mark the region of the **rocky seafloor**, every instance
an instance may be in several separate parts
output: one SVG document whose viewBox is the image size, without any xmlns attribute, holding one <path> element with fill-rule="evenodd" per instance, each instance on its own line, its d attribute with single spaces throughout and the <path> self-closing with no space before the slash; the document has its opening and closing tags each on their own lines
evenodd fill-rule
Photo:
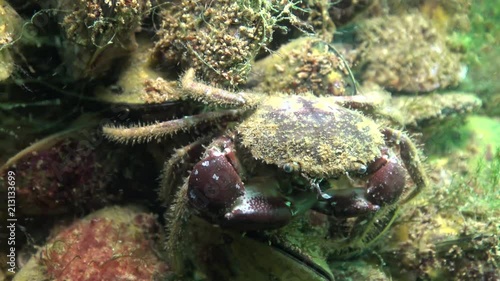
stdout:
<svg viewBox="0 0 500 281">
<path fill-rule="evenodd" d="M 500 84 L 498 66 L 500 59 L 500 6 L 493 1 L 404 1 L 382 0 L 336 1 L 320 0 L 294 1 L 88 0 L 0 1 L 0 244 L 0 280 L 368 280 L 500 280 Z M 375 164 L 380 155 L 405 164 L 402 179 L 397 169 L 381 176 Z M 300 107 L 332 113 L 334 123 L 323 123 L 321 113 L 313 124 L 302 110 L 292 116 L 285 112 Z M 221 187 L 222 195 L 210 189 L 220 175 L 231 184 L 246 185 L 249 192 Z M 206 183 L 209 202 L 200 202 L 192 188 Z M 195 177 L 206 163 L 218 165 L 211 177 Z M 335 124 L 341 137 L 323 140 Z M 379 188 L 375 196 L 368 190 Z"/>
</svg>

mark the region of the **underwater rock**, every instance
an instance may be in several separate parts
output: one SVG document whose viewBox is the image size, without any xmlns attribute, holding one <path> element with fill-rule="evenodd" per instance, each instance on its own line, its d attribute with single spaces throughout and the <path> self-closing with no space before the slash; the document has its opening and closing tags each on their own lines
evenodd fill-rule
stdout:
<svg viewBox="0 0 500 281">
<path fill-rule="evenodd" d="M 408 278 L 416 278 L 429 280 L 497 280 L 500 274 L 495 265 L 500 258 L 497 246 L 500 242 L 498 236 L 498 223 L 496 226 L 483 221 L 479 221 L 469 216 L 464 217 L 453 208 L 452 212 L 445 211 L 434 201 L 436 205 L 426 204 L 417 208 L 409 215 L 405 215 L 397 221 L 385 246 L 377 251 L 388 265 L 393 277 L 399 280 L 408 280 Z M 493 279 L 488 279 L 488 276 L 498 276 Z"/>
<path fill-rule="evenodd" d="M 151 1 L 147 0 L 90 1 L 84 0 L 73 1 L 63 0 L 51 0 L 41 5 L 55 11 L 58 22 L 62 30 L 62 37 L 61 44 L 58 48 L 66 68 L 66 75 L 76 80 L 86 78 L 97 78 L 107 71 L 116 59 L 127 55 L 138 47 L 135 38 L 135 32 L 139 31 L 143 19 L 150 13 Z"/>
<path fill-rule="evenodd" d="M 355 1 L 349 0 L 343 0 L 339 1 L 328 1 L 330 5 L 329 6 L 328 12 L 332 20 L 336 25 L 340 26 L 347 23 L 354 18 L 367 9 L 369 9 L 373 4 L 378 2 L 373 0 L 359 0 Z"/>
<path fill-rule="evenodd" d="M 465 116 L 481 107 L 482 101 L 475 95 L 470 93 L 454 92 L 448 92 L 444 93 L 434 93 L 426 95 L 412 96 L 397 96 L 392 98 L 390 102 L 392 107 L 398 109 L 400 114 L 400 124 L 414 126 L 414 127 L 428 125 L 432 122 L 434 124 L 438 123 L 442 125 L 444 119 L 455 117 Z"/>
<path fill-rule="evenodd" d="M 12 280 L 16 281 L 47 280 L 80 280 L 162 280 L 168 275 L 169 267 L 159 254 L 157 243 L 159 226 L 154 216 L 135 207 L 108 207 L 89 215 L 58 231 L 30 260 Z"/>
<path fill-rule="evenodd" d="M 428 92 L 438 89 L 457 86 L 465 77 L 467 68 L 461 61 L 461 56 L 449 50 L 446 45 L 444 35 L 440 34 L 429 20 L 417 13 L 398 16 L 387 16 L 370 19 L 361 23 L 357 32 L 357 38 L 360 42 L 358 49 L 358 58 L 357 67 L 361 72 L 361 76 L 364 82 L 370 81 L 388 89 L 400 92 Z"/>
<path fill-rule="evenodd" d="M 162 24 L 158 35 L 160 39 L 155 46 L 154 55 L 160 62 L 175 68 L 180 63 L 184 69 L 191 67 L 195 69 L 198 77 L 215 84 L 235 86 L 244 82 L 251 69 L 251 63 L 256 55 L 271 41 L 274 27 L 277 19 L 272 16 L 272 10 L 278 7 L 272 1 L 261 1 L 239 0 L 235 1 L 223 0 L 208 1 L 202 4 L 197 1 L 183 0 L 167 6 L 161 13 Z"/>
<path fill-rule="evenodd" d="M 412 10 L 418 10 L 429 19 L 433 22 L 434 26 L 439 30 L 445 32 L 454 32 L 468 30 L 470 27 L 470 22 L 469 17 L 471 10 L 471 6 L 474 6 L 473 2 L 469 0 L 429 0 L 411 1 L 389 0 L 384 1 L 385 7 L 379 7 L 382 9 L 391 14 L 397 15 L 398 14 L 405 14 Z M 481 7 L 482 4 L 476 5 Z"/>
<path fill-rule="evenodd" d="M 278 92 L 293 93 L 302 93 L 311 92 L 317 96 L 328 95 L 340 96 L 353 94 L 353 84 L 348 67 L 345 62 L 335 50 L 323 41 L 312 37 L 300 37 L 283 46 L 273 54 L 256 62 L 251 73 L 248 84 L 256 84 L 255 91 L 270 93 Z"/>
<path fill-rule="evenodd" d="M 163 103 L 163 102 L 179 100 L 181 97 L 181 91 L 178 89 L 176 80 L 168 81 L 163 78 L 161 74 L 150 65 L 150 55 L 149 50 L 153 44 L 141 39 L 138 49 L 133 52 L 127 62 L 124 63 L 122 70 L 116 82 L 110 85 L 101 85 L 97 86 L 95 93 L 98 99 L 108 103 L 119 104 L 126 104 L 130 105 L 137 104 Z"/>
<path fill-rule="evenodd" d="M 100 135 L 100 130 L 89 128 L 77 128 L 49 136 L 35 143 L 16 154 L 0 167 L 0 174 L 4 175 L 8 171 L 13 171 L 16 175 L 17 206 L 20 213 L 30 215 L 56 214 L 83 208 L 99 207 L 117 199 L 117 195 L 110 194 L 107 190 L 110 184 L 116 177 L 118 170 L 117 164 L 119 160 L 116 149 L 108 151 Z M 6 191 L 2 188 L 0 193 Z"/>
<path fill-rule="evenodd" d="M 358 92 L 369 100 L 373 100 L 374 107 L 373 114 L 377 117 L 389 122 L 395 126 L 404 126 L 408 130 L 421 133 L 423 128 L 431 130 L 448 126 L 453 121 L 462 120 L 471 113 L 479 109 L 483 103 L 475 94 L 457 91 L 443 92 L 444 93 L 436 92 L 411 96 L 395 96 L 378 85 L 368 81 L 359 87 Z"/>
<path fill-rule="evenodd" d="M 307 0 L 305 1 L 297 1 L 292 9 L 292 16 L 287 19 L 293 27 L 301 31 L 296 33 L 301 35 L 308 34 L 322 39 L 330 43 L 336 35 L 337 28 L 343 26 L 362 14 L 373 5 L 376 1 L 370 0 L 357 0 L 359 1 L 345 0 L 336 1 L 328 0 Z"/>
<path fill-rule="evenodd" d="M 465 196 L 457 195 L 452 193 L 464 193 L 464 190 L 449 187 L 438 180 L 432 188 L 423 194 L 417 205 L 404 207 L 404 213 L 395 223 L 388 237 L 384 242 L 384 246 L 377 250 L 390 270 L 392 276 L 398 280 L 413 280 L 417 279 L 434 280 L 497 280 L 500 274 L 496 264 L 500 261 L 498 219 L 492 219 L 490 215 L 498 217 L 498 213 L 481 214 L 476 208 L 482 208 L 483 200 L 467 203 L 474 213 L 470 213 L 460 208 L 466 198 L 482 197 L 481 195 L 471 194 Z"/>
<path fill-rule="evenodd" d="M 11 52 L 10 48 L 15 47 L 14 43 L 18 38 L 20 36 L 22 20 L 16 12 L 10 5 L 3 0 L 0 0 L 0 83 L 10 77 L 11 74 L 14 69 L 14 61 Z"/>
</svg>

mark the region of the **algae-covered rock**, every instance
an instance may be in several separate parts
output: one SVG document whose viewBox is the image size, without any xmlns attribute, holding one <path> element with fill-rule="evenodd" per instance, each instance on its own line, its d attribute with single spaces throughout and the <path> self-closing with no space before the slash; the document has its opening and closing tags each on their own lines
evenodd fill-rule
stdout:
<svg viewBox="0 0 500 281">
<path fill-rule="evenodd" d="M 412 211 L 407 210 L 395 224 L 383 247 L 377 251 L 388 266 L 394 280 L 498 280 L 500 273 L 496 265 L 500 261 L 498 221 L 489 224 L 488 219 L 465 215 L 452 206 L 461 202 L 454 202 L 453 198 L 446 198 L 446 194 L 441 193 L 435 194 L 428 192 L 426 197 L 422 198 L 418 207 L 414 206 Z M 439 200 L 431 200 L 432 196 L 439 198 Z"/>
<path fill-rule="evenodd" d="M 415 126 L 429 125 L 429 123 L 438 124 L 442 124 L 444 119 L 448 118 L 464 116 L 481 107 L 482 101 L 475 95 L 470 93 L 454 92 L 448 92 L 446 93 L 434 93 L 426 95 L 412 96 L 399 96 L 391 98 L 391 105 L 399 110 L 400 116 L 401 124 Z"/>
<path fill-rule="evenodd" d="M 444 32 L 454 32 L 467 30 L 470 26 L 469 14 L 471 11 L 471 6 L 476 5 L 480 6 L 479 2 L 475 3 L 469 0 L 429 0 L 411 1 L 389 0 L 384 1 L 385 6 L 385 10 L 391 14 L 404 14 L 411 10 L 417 10 L 420 12 L 433 22 L 437 29 Z"/>
<path fill-rule="evenodd" d="M 294 93 L 299 94 L 309 92 L 319 96 L 324 95 L 352 95 L 354 91 L 353 86 L 354 82 L 350 75 L 350 71 L 346 63 L 333 47 L 322 41 L 316 38 L 308 37 L 301 37 L 290 42 L 282 47 L 270 56 L 256 62 L 250 78 L 249 84 L 257 84 L 255 91 L 271 93 L 277 92 Z"/>
<path fill-rule="evenodd" d="M 161 12 L 162 20 L 161 29 L 158 34 L 160 38 L 155 47 L 155 57 L 162 62 L 172 67 L 180 63 L 185 68 L 194 67 L 198 76 L 214 84 L 230 85 L 235 86 L 244 82 L 251 69 L 251 63 L 256 55 L 271 41 L 276 19 L 272 15 L 272 10 L 279 7 L 271 1 L 235 0 L 237 1 L 220 0 L 201 2 L 189 0 L 182 0 L 168 6 Z"/>
<path fill-rule="evenodd" d="M 4 164 L 0 165 L 0 175 L 4 176 L 9 171 L 14 172 L 16 176 L 16 193 L 18 210 L 18 214 L 33 215 L 60 214 L 70 211 L 102 206 L 118 198 L 116 194 L 112 194 L 109 189 L 112 181 L 116 179 L 118 174 L 118 162 L 120 158 L 118 150 L 110 150 L 110 146 L 103 142 L 99 135 L 100 131 L 93 126 L 79 127 L 43 138 L 13 156 Z M 0 183 L 0 195 L 5 193 L 4 185 Z"/>
<path fill-rule="evenodd" d="M 152 67 L 149 59 L 150 55 L 149 50 L 152 44 L 139 39 L 141 43 L 138 49 L 133 52 L 127 62 L 123 63 L 123 66 L 116 82 L 110 85 L 99 85 L 95 91 L 97 98 L 102 101 L 119 104 L 127 104 L 131 105 L 135 104 L 156 103 L 179 100 L 181 97 L 181 91 L 178 89 L 176 80 L 165 80 L 160 73 Z"/>
<path fill-rule="evenodd" d="M 151 4 L 149 0 L 88 1 L 84 0 L 73 1 L 63 0 L 52 0 L 40 4 L 44 7 L 49 8 L 55 12 L 62 31 L 62 40 L 58 50 L 67 69 L 66 75 L 74 79 L 91 78 L 99 77 L 110 68 L 113 62 L 118 58 L 126 56 L 138 47 L 135 38 L 135 32 L 139 31 L 142 21 L 150 12 Z"/>
<path fill-rule="evenodd" d="M 425 17 L 418 13 L 404 15 L 379 17 L 367 20 L 361 23 L 357 32 L 357 39 L 361 42 L 358 49 L 360 53 L 358 66 L 361 70 L 361 75 L 364 82 L 371 81 L 389 89 L 406 92 L 428 92 L 438 89 L 457 86 L 464 78 L 466 73 L 466 66 L 462 64 L 460 55 L 451 51 L 446 45 L 444 35 L 438 32 L 431 22 Z"/>
<path fill-rule="evenodd" d="M 159 255 L 157 240 L 158 225 L 154 216 L 135 207 L 108 207 L 89 215 L 58 231 L 30 260 L 13 279 L 14 281 L 49 280 L 81 281 L 88 280 L 163 280 L 168 273 L 169 267 Z"/>
<path fill-rule="evenodd" d="M 10 49 L 14 47 L 14 43 L 20 36 L 21 27 L 22 21 L 16 11 L 7 3 L 3 0 L 0 0 L 0 83 L 10 77 L 11 74 L 14 69 L 14 62 L 11 51 Z"/>
</svg>

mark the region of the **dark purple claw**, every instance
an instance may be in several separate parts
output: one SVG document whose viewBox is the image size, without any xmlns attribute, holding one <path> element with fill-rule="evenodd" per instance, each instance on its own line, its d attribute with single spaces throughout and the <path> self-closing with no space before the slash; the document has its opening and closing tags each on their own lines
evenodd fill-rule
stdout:
<svg viewBox="0 0 500 281">
<path fill-rule="evenodd" d="M 367 183 L 366 198 L 372 203 L 381 206 L 389 205 L 395 203 L 400 197 L 404 190 L 406 182 L 406 173 L 404 169 L 395 157 L 387 158 L 387 162 L 371 175 Z"/>
<path fill-rule="evenodd" d="M 188 200 L 201 216 L 223 227 L 242 230 L 254 230 L 278 228 L 287 224 L 292 217 L 292 213 L 284 198 L 279 193 L 279 183 L 274 179 L 269 177 L 253 178 L 251 182 L 243 183 L 240 177 L 238 163 L 233 151 L 232 144 L 225 141 L 224 146 L 224 152 L 220 152 L 218 148 L 209 149 L 206 157 L 195 165 L 188 180 Z"/>
<path fill-rule="evenodd" d="M 251 230 L 270 229 L 282 227 L 290 221 L 292 214 L 290 209 L 282 198 L 278 196 L 272 196 L 272 194 L 266 194 L 265 189 L 271 190 L 271 188 L 267 186 L 247 185 L 248 192 L 237 200 L 231 210 L 225 214 L 223 225 L 236 229 L 247 230 Z"/>
<path fill-rule="evenodd" d="M 214 151 L 210 151 L 208 156 L 197 163 L 192 170 L 188 183 L 188 193 L 190 203 L 197 209 L 203 211 L 207 209 L 211 212 L 218 212 L 227 208 L 233 204 L 236 199 L 244 194 L 244 185 L 233 167 L 229 162 L 224 154 Z"/>
<path fill-rule="evenodd" d="M 375 212 L 384 206 L 396 203 L 401 196 L 404 190 L 406 182 L 406 171 L 399 162 L 398 158 L 394 157 L 388 157 L 386 149 L 382 149 L 383 156 L 374 160 L 366 169 L 367 179 L 365 188 L 354 188 L 326 191 L 331 198 L 318 201 L 314 208 L 319 211 L 339 218 L 343 218 L 360 216 Z"/>
<path fill-rule="evenodd" d="M 354 189 L 348 189 L 336 190 L 328 192 L 332 197 L 325 202 L 319 202 L 315 207 L 317 210 L 328 215 L 332 215 L 337 218 L 342 218 L 355 217 L 375 212 L 381 207 L 373 204 L 365 198 L 365 190 L 362 188 L 356 188 Z"/>
</svg>

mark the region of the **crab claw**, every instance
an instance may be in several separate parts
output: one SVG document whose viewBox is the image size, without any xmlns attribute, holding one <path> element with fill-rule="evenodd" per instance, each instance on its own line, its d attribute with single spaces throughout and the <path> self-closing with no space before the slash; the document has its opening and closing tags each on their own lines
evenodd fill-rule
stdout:
<svg viewBox="0 0 500 281">
<path fill-rule="evenodd" d="M 236 199 L 244 194 L 245 189 L 239 175 L 223 153 L 211 149 L 206 157 L 197 163 L 194 167 L 189 178 L 188 185 L 188 191 L 189 201 L 193 207 L 204 212 L 218 213 L 222 209 L 224 209 L 231 205 Z"/>
<path fill-rule="evenodd" d="M 367 178 L 366 186 L 362 188 L 355 188 L 331 190 L 325 192 L 331 197 L 326 200 L 318 200 L 314 208 L 323 213 L 334 216 L 338 218 L 343 218 L 360 216 L 375 212 L 384 206 L 393 204 L 398 201 L 405 188 L 406 178 L 406 171 L 396 157 L 389 157 L 384 150 L 384 155 L 376 160 L 367 167 Z"/>
<path fill-rule="evenodd" d="M 195 165 L 188 181 L 188 199 L 191 205 L 197 210 L 201 216 L 218 225 L 232 229 L 247 230 L 271 229 L 280 227 L 288 223 L 292 216 L 291 211 L 284 198 L 279 195 L 278 190 L 279 184 L 271 178 L 256 178 L 244 185 L 233 164 L 234 154 L 230 149 L 222 153 L 211 149 L 207 156 Z"/>
<path fill-rule="evenodd" d="M 246 190 L 243 196 L 237 198 L 225 215 L 221 225 L 236 229 L 247 230 L 255 230 L 279 228 L 287 224 L 290 220 L 292 216 L 292 212 L 284 199 L 278 193 L 279 187 L 277 182 L 269 178 L 265 177 L 263 178 L 253 178 L 251 182 L 247 182 L 245 186 Z"/>
<path fill-rule="evenodd" d="M 387 158 L 383 157 L 374 162 L 377 164 L 376 170 L 372 172 L 367 182 L 366 197 L 370 202 L 376 205 L 381 206 L 389 205 L 395 203 L 400 197 L 404 190 L 406 179 L 406 172 L 396 157 Z"/>
<path fill-rule="evenodd" d="M 328 215 L 332 215 L 337 218 L 343 218 L 354 217 L 376 212 L 380 207 L 373 204 L 365 198 L 365 190 L 362 188 L 354 188 L 352 189 L 346 189 L 327 191 L 331 198 L 327 200 L 319 200 L 314 207 L 317 211 Z"/>
</svg>

